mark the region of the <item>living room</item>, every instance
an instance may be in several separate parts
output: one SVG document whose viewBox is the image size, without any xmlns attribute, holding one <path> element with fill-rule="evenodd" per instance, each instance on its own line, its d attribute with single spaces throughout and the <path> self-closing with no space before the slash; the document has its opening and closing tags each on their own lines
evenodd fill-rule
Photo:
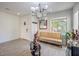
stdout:
<svg viewBox="0 0 79 59">
<path fill-rule="evenodd" d="M 39 2 L 41 3 L 37 2 L 0 2 L 0 55 L 3 56 L 32 56 L 30 49 L 30 42 L 34 40 L 34 35 L 38 30 L 39 38 L 39 42 L 41 46 L 41 56 L 66 56 L 66 42 L 65 38 L 66 32 L 71 32 L 74 30 L 72 29 L 77 30 L 79 29 L 79 2 Z"/>
</svg>

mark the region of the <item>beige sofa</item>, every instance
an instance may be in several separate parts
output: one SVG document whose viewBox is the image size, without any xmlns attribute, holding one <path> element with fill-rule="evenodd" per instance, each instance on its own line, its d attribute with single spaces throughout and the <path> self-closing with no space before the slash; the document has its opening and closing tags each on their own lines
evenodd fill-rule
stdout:
<svg viewBox="0 0 79 59">
<path fill-rule="evenodd" d="M 39 32 L 39 41 L 44 41 L 45 42 L 52 43 L 60 45 L 62 44 L 61 34 L 58 32 Z"/>
</svg>

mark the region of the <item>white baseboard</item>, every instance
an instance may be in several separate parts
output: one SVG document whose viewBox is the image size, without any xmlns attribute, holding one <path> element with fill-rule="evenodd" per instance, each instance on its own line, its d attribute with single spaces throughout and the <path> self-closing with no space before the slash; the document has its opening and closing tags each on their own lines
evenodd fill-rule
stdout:
<svg viewBox="0 0 79 59">
<path fill-rule="evenodd" d="M 18 39 L 20 38 L 16 38 L 14 39 L 2 41 L 1 40 L 0 44 L 3 43 L 7 42 Z"/>
</svg>

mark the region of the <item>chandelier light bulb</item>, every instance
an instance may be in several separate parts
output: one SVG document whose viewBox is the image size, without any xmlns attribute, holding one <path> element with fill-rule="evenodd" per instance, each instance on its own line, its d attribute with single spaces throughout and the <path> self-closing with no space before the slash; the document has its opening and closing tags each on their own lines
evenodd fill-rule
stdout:
<svg viewBox="0 0 79 59">
<path fill-rule="evenodd" d="M 45 9 L 49 8 L 48 7 L 48 5 L 45 5 Z"/>
<path fill-rule="evenodd" d="M 35 10 L 39 10 L 39 7 L 36 7 Z"/>
<path fill-rule="evenodd" d="M 32 9 L 30 10 L 35 11 L 35 8 L 33 7 L 30 8 Z"/>
<path fill-rule="evenodd" d="M 17 14 L 18 15 L 20 15 L 19 11 Z"/>
</svg>

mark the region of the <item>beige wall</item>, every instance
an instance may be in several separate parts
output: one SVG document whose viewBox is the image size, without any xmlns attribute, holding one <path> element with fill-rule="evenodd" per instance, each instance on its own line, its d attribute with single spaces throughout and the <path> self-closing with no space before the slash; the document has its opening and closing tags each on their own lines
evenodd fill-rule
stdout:
<svg viewBox="0 0 79 59">
<path fill-rule="evenodd" d="M 32 31 L 31 33 L 32 28 L 31 25 L 32 21 L 31 20 L 31 16 L 29 15 L 25 16 L 21 16 L 20 19 L 20 37 L 26 39 L 31 40 L 31 35 Z M 26 25 L 24 25 L 24 22 L 26 22 Z"/>
<path fill-rule="evenodd" d="M 14 15 L 9 14 L 2 12 L 0 12 L 0 43 L 11 40 L 19 38 L 19 17 Z"/>
<path fill-rule="evenodd" d="M 79 29 L 79 3 L 76 3 L 73 8 L 73 28 L 75 29 Z"/>
<path fill-rule="evenodd" d="M 20 30 L 20 37 L 31 41 L 34 39 L 34 35 L 38 29 L 37 30 L 38 25 L 36 24 L 31 23 L 33 22 L 37 22 L 38 21 L 34 16 L 30 15 L 28 15 L 20 17 L 20 27 L 21 25 Z M 24 20 L 26 23 L 26 25 L 24 25 Z M 28 31 L 25 30 L 28 29 Z"/>
</svg>

